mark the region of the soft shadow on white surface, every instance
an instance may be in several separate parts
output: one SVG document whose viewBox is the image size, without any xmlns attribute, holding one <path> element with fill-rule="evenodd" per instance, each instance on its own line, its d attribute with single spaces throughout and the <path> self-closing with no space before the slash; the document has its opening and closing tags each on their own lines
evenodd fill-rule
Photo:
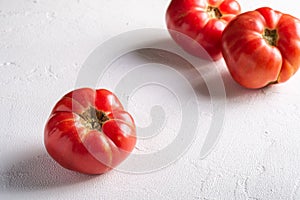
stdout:
<svg viewBox="0 0 300 200">
<path fill-rule="evenodd" d="M 168 65 L 170 67 L 172 67 L 179 72 L 188 79 L 191 85 L 195 90 L 195 92 L 199 95 L 203 97 L 207 97 L 209 99 L 211 98 L 207 85 L 207 84 L 198 70 L 202 68 L 210 67 L 214 67 L 214 64 L 212 60 L 208 59 L 198 59 L 199 62 L 197 66 L 194 66 L 182 57 L 175 54 L 172 55 L 172 53 L 163 51 L 147 49 L 142 49 L 137 51 L 145 60 L 152 61 Z M 169 40 L 161 40 L 156 43 L 158 43 L 163 46 L 168 46 Z"/>
<path fill-rule="evenodd" d="M 137 54 L 141 57 L 148 62 L 160 63 L 169 66 L 167 67 L 171 67 L 177 71 L 187 79 L 191 85 L 198 96 L 198 97 L 203 98 L 206 100 L 210 100 L 211 96 L 208 89 L 207 84 L 197 69 L 210 67 L 214 67 L 214 65 L 211 60 L 199 59 L 199 61 L 201 61 L 198 66 L 192 66 L 188 61 L 181 57 L 175 54 L 161 50 L 155 49 L 141 49 L 136 51 L 136 55 Z M 161 43 L 165 42 L 161 41 L 159 42 Z M 169 41 L 165 41 L 166 42 L 166 43 Z"/>
<path fill-rule="evenodd" d="M 44 154 L 32 156 L 19 161 L 14 164 L 3 171 L 0 171 L 0 181 L 1 179 L 0 187 L 0 191 L 23 192 L 29 191 L 44 190 L 52 188 L 65 186 L 74 184 L 86 181 L 91 179 L 96 176 L 91 176 L 77 173 L 63 168 L 50 158 L 48 154 L 44 153 Z"/>
</svg>

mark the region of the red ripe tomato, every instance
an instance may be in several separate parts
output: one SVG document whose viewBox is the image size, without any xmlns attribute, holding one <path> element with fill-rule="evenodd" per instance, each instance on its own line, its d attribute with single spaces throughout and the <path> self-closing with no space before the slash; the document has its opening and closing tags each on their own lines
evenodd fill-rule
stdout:
<svg viewBox="0 0 300 200">
<path fill-rule="evenodd" d="M 182 48 L 193 55 L 201 57 L 205 57 L 193 43 L 183 37 L 183 34 L 191 38 L 201 45 L 206 50 L 213 60 L 217 60 L 222 57 L 221 50 L 221 36 L 224 29 L 228 22 L 240 12 L 240 6 L 236 0 L 172 0 L 166 12 L 166 22 L 171 36 Z"/>
<path fill-rule="evenodd" d="M 280 83 L 286 81 L 298 70 L 300 63 L 300 23 L 299 19 L 287 14 L 272 10 L 271 8 L 264 7 L 256 10 L 247 12 L 238 16 L 228 24 L 223 33 L 222 40 L 222 50 L 225 61 L 230 72 L 233 78 L 241 85 L 248 88 L 260 88 L 275 83 Z"/>
<path fill-rule="evenodd" d="M 44 141 L 46 149 L 52 158 L 65 168 L 83 173 L 92 174 L 100 174 L 108 171 L 116 166 L 127 157 L 134 147 L 136 142 L 136 130 L 134 121 L 130 114 L 124 110 L 118 98 L 110 91 L 103 89 L 95 90 L 88 88 L 81 88 L 73 91 L 62 97 L 54 107 L 46 125 L 44 133 Z"/>
</svg>

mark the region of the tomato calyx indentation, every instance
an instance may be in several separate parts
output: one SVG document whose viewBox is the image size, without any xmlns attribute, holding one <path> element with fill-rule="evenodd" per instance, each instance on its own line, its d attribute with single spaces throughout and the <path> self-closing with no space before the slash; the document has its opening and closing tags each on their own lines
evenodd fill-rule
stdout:
<svg viewBox="0 0 300 200">
<path fill-rule="evenodd" d="M 220 11 L 217 7 L 208 6 L 206 12 L 208 13 L 209 17 L 213 19 L 214 18 L 216 19 L 220 19 L 222 17 L 222 13 Z"/>
<path fill-rule="evenodd" d="M 82 124 L 87 128 L 91 130 L 95 130 L 102 131 L 102 127 L 105 122 L 109 120 L 109 117 L 103 111 L 95 109 L 94 107 L 90 107 L 90 108 L 86 110 L 86 111 L 81 114 L 80 115 Z"/>
<path fill-rule="evenodd" d="M 268 44 L 272 46 L 276 46 L 277 44 L 278 36 L 277 31 L 276 29 L 272 30 L 268 29 L 265 29 L 263 35 L 263 37 Z"/>
</svg>

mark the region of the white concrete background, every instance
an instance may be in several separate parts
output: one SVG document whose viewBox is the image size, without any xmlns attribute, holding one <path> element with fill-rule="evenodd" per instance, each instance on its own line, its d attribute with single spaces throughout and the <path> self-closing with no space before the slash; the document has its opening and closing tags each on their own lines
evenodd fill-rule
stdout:
<svg viewBox="0 0 300 200">
<path fill-rule="evenodd" d="M 221 139 L 212 153 L 204 160 L 196 159 L 192 150 L 171 166 L 153 173 L 137 175 L 113 171 L 101 176 L 87 176 L 71 172 L 60 167 L 46 154 L 43 143 L 43 129 L 50 111 L 57 100 L 64 94 L 74 88 L 79 69 L 91 51 L 102 42 L 119 33 L 135 29 L 152 27 L 165 28 L 164 14 L 170 0 L 110 0 L 59 0 L 55 1 L 37 0 L 0 0 L 0 7 L 0 122 L 1 126 L 0 143 L 0 199 L 204 199 L 300 199 L 300 90 L 300 73 L 296 74 L 291 80 L 283 84 L 255 91 L 241 88 L 231 79 L 226 70 L 223 61 L 219 61 L 228 97 L 225 122 Z M 294 0 L 279 1 L 267 0 L 239 0 L 244 12 L 262 6 L 268 6 L 300 17 L 299 9 Z"/>
</svg>

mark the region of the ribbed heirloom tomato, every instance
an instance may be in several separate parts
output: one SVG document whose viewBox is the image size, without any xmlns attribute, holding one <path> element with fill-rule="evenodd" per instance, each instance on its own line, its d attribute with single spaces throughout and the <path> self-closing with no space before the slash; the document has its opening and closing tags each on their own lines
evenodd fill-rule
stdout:
<svg viewBox="0 0 300 200">
<path fill-rule="evenodd" d="M 221 36 L 224 29 L 229 21 L 238 14 L 240 13 L 240 4 L 235 0 L 172 0 L 166 12 L 166 23 L 172 37 L 181 47 L 191 54 L 201 57 L 207 57 L 196 47 L 195 43 L 201 45 L 207 52 L 213 60 L 217 60 L 222 57 L 221 50 Z M 183 34 L 194 40 L 194 43 L 184 37 Z"/>
<path fill-rule="evenodd" d="M 134 148 L 136 141 L 136 130 L 133 118 L 128 112 L 124 111 L 123 107 L 117 97 L 110 91 L 103 89 L 95 90 L 88 88 L 82 88 L 73 91 L 67 94 L 60 99 L 53 109 L 45 127 L 44 136 L 45 147 L 52 158 L 65 168 L 83 173 L 92 174 L 100 174 L 108 171 L 116 166 L 125 159 Z"/>
<path fill-rule="evenodd" d="M 228 68 L 233 78 L 241 85 L 248 88 L 260 88 L 275 83 L 279 83 L 287 81 L 298 69 L 300 65 L 300 20 L 290 15 L 279 12 L 267 7 L 263 7 L 256 10 L 247 12 L 240 15 L 230 22 L 223 32 L 222 41 L 222 52 Z"/>
</svg>

